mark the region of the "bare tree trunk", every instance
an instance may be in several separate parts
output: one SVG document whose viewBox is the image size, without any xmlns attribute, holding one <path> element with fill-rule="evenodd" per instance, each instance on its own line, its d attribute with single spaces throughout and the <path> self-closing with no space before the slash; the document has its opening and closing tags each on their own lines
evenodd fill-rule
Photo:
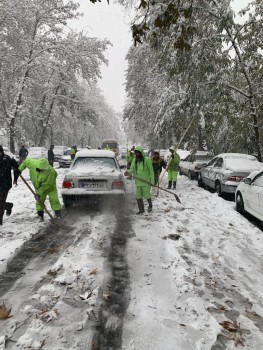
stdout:
<svg viewBox="0 0 263 350">
<path fill-rule="evenodd" d="M 42 132 L 39 140 L 38 145 L 41 146 L 43 145 L 46 137 L 47 131 L 47 129 L 49 125 L 50 119 L 51 121 L 51 116 L 54 105 L 56 98 L 57 95 L 62 81 L 61 81 L 55 89 L 55 91 L 53 95 L 52 101 L 49 107 L 49 109 L 47 117 L 45 121 L 45 126 L 43 126 Z M 53 132 L 52 129 L 53 126 L 51 124 L 51 132 Z"/>
</svg>

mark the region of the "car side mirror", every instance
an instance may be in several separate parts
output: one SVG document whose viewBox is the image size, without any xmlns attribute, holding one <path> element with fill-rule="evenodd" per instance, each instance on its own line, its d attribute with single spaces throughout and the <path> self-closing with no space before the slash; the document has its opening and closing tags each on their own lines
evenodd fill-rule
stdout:
<svg viewBox="0 0 263 350">
<path fill-rule="evenodd" d="M 203 162 L 202 167 L 207 167 L 208 164 L 206 163 L 204 163 Z"/>
<path fill-rule="evenodd" d="M 120 169 L 125 169 L 126 167 L 126 165 L 120 165 Z"/>
<path fill-rule="evenodd" d="M 246 184 L 249 185 L 251 185 L 252 181 L 252 179 L 250 178 L 246 178 L 242 181 Z"/>
</svg>

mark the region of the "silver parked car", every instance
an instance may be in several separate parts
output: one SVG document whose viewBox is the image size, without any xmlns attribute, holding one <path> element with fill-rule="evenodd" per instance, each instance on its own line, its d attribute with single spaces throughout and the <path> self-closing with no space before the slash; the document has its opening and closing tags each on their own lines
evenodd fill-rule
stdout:
<svg viewBox="0 0 263 350">
<path fill-rule="evenodd" d="M 215 190 L 218 194 L 220 196 L 225 193 L 229 193 L 234 194 L 239 183 L 253 171 L 263 169 L 263 164 L 257 161 L 256 157 L 250 155 L 237 153 L 223 153 L 215 157 L 207 164 L 203 164 L 198 179 L 198 184 L 201 188 L 205 186 Z"/>
<path fill-rule="evenodd" d="M 54 160 L 55 162 L 59 162 L 59 159 L 63 156 L 67 149 L 67 147 L 65 146 L 59 146 L 55 145 L 53 150 L 54 156 Z"/>
<path fill-rule="evenodd" d="M 42 147 L 30 147 L 28 150 L 29 152 L 27 157 L 30 158 L 38 159 L 43 158 L 47 158 L 47 152 L 46 148 Z"/>
<path fill-rule="evenodd" d="M 84 150 L 76 153 L 75 159 L 72 163 L 70 168 L 64 179 L 62 187 L 62 196 L 65 207 L 68 208 L 72 205 L 73 201 L 83 198 L 83 199 L 92 200 L 104 199 L 117 200 L 121 202 L 124 200 L 126 191 L 126 186 L 124 177 L 117 160 L 114 152 L 109 150 Z"/>
<path fill-rule="evenodd" d="M 190 154 L 184 159 L 181 159 L 179 167 L 179 174 L 181 175 L 183 174 L 187 176 L 190 180 L 195 179 L 197 179 L 201 169 L 202 164 L 206 163 L 207 164 L 213 157 L 214 156 L 210 153 L 212 152 L 204 151 L 197 151 L 196 153 Z"/>
</svg>

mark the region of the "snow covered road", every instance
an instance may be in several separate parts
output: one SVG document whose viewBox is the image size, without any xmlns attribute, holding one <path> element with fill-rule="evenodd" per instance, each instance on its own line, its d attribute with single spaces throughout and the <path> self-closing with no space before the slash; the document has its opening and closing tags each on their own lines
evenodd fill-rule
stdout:
<svg viewBox="0 0 263 350">
<path fill-rule="evenodd" d="M 139 217 L 135 215 L 136 207 L 132 180 L 128 182 L 128 193 L 126 207 L 119 211 L 109 210 L 97 211 L 79 207 L 65 213 L 62 227 L 55 227 L 47 222 L 38 224 L 34 212 L 34 201 L 22 183 L 10 193 L 9 199 L 15 202 L 12 216 L 5 219 L 0 236 L 1 247 L 0 266 L 0 303 L 4 302 L 7 308 L 12 308 L 11 317 L 0 321 L 0 349 L 106 349 L 203 350 L 236 349 L 236 345 L 245 349 L 258 350 L 263 348 L 263 280 L 262 276 L 263 254 L 263 242 L 262 231 L 235 211 L 234 203 L 197 187 L 197 183 L 182 176 L 179 179 L 177 192 L 183 204 L 176 203 L 173 196 L 162 192 L 153 202 L 154 212 Z M 59 169 L 59 187 L 66 170 Z"/>
</svg>

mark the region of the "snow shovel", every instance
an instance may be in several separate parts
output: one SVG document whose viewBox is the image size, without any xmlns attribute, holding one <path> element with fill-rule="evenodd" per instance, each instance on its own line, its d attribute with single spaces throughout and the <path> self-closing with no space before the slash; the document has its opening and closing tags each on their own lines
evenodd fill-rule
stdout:
<svg viewBox="0 0 263 350">
<path fill-rule="evenodd" d="M 39 198 L 38 202 L 39 202 L 41 206 L 44 210 L 49 216 L 51 219 L 52 220 L 54 221 L 54 217 L 52 215 L 48 210 L 45 205 L 44 202 L 42 202 Z M 36 195 L 36 194 L 29 184 L 28 183 L 23 177 L 20 173 L 20 176 L 22 180 L 32 193 L 35 197 Z"/>
<path fill-rule="evenodd" d="M 159 189 L 169 193 L 175 196 L 176 201 L 179 203 L 181 203 L 179 196 L 173 192 L 163 188 L 157 185 L 153 185 L 149 182 L 148 181 L 135 176 L 134 177 L 134 178 L 150 185 L 153 187 L 155 187 L 159 188 Z"/>
</svg>

